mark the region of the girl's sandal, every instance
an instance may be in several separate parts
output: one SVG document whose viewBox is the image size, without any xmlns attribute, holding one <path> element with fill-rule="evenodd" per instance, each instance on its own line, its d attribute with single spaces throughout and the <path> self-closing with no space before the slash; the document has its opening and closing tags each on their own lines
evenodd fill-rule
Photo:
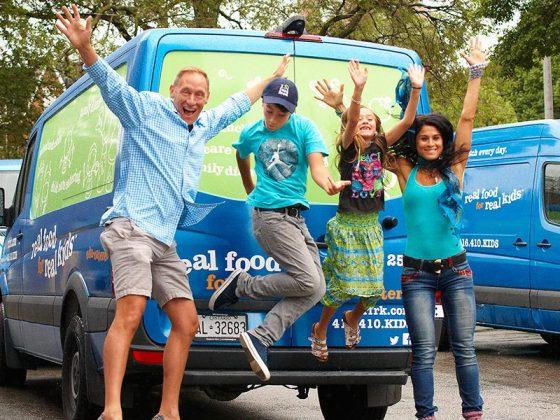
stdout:
<svg viewBox="0 0 560 420">
<path fill-rule="evenodd" d="M 347 349 L 352 349 L 356 347 L 356 346 L 361 340 L 360 332 L 359 327 L 357 329 L 350 326 L 346 319 L 346 311 L 343 316 L 344 329 L 345 337 L 345 345 Z"/>
<path fill-rule="evenodd" d="M 328 358 L 328 350 L 327 343 L 326 339 L 321 339 L 317 337 L 316 332 L 317 323 L 312 325 L 310 338 L 308 338 L 311 342 L 311 352 L 314 357 L 320 362 L 327 362 Z"/>
</svg>

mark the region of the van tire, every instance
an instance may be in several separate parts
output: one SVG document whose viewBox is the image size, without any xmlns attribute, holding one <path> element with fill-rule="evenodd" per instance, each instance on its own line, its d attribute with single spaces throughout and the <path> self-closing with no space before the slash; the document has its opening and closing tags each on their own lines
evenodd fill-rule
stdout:
<svg viewBox="0 0 560 420">
<path fill-rule="evenodd" d="M 83 323 L 81 319 L 78 315 L 74 315 L 67 326 L 63 350 L 62 379 L 62 392 L 63 414 L 65 420 L 81 420 L 95 418 L 100 414 L 101 408 L 90 403 L 87 397 L 86 354 L 84 331 Z"/>
<path fill-rule="evenodd" d="M 4 327 L 5 313 L 3 304 L 0 300 L 0 386 L 20 387 L 24 385 L 26 380 L 27 370 L 20 368 L 11 368 L 7 366 L 6 347 L 6 341 Z"/>
<path fill-rule="evenodd" d="M 388 406 L 372 407 L 367 407 L 367 385 L 318 385 L 318 394 L 321 411 L 326 420 L 337 420 L 345 418 L 355 420 L 384 420 Z"/>
<path fill-rule="evenodd" d="M 544 341 L 545 341 L 556 350 L 560 352 L 560 335 L 550 334 L 540 334 Z"/>
</svg>

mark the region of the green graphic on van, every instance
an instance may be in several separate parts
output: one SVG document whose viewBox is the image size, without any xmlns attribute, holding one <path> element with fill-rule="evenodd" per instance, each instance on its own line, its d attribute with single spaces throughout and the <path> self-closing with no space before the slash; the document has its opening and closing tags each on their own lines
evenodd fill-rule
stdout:
<svg viewBox="0 0 560 420">
<path fill-rule="evenodd" d="M 231 95 L 266 77 L 276 68 L 280 57 L 260 54 L 240 54 L 213 52 L 176 51 L 167 54 L 163 62 L 159 93 L 169 97 L 169 88 L 179 70 L 187 65 L 200 67 L 207 72 L 210 80 L 210 97 L 207 110 L 218 105 Z M 341 83 L 347 86 L 344 103 L 349 104 L 352 84 L 347 69 L 347 62 L 319 59 L 296 57 L 297 67 L 294 79 L 294 68 L 293 59 L 285 74 L 289 78 L 297 82 L 299 93 L 299 103 L 296 112 L 309 118 L 315 122 L 321 132 L 330 155 L 327 162 L 332 174 L 337 176 L 334 141 L 340 128 L 340 120 L 330 108 L 313 97 L 318 94 L 313 87 L 318 79 L 327 78 L 336 89 Z M 257 103 L 248 113 L 209 142 L 205 148 L 205 158 L 199 190 L 217 196 L 232 199 L 245 200 L 246 196 L 238 171 L 235 156 L 235 149 L 230 146 L 236 141 L 244 125 L 262 118 L 262 107 Z M 396 105 L 394 89 L 402 75 L 399 69 L 372 65 L 367 65 L 369 76 L 365 91 L 363 95 L 365 105 L 371 108 L 380 116 L 385 131 L 399 121 L 400 107 Z M 330 197 L 312 181 L 309 175 L 307 198 L 312 203 L 337 203 L 338 196 Z M 395 175 L 386 172 L 385 189 L 385 199 L 401 197 L 401 193 Z"/>
<path fill-rule="evenodd" d="M 114 174 L 115 160 L 119 145 L 121 128 L 118 120 L 104 103 L 97 86 L 94 85 L 85 91 L 47 121 L 44 126 L 39 147 L 31 207 L 31 218 L 34 219 L 48 213 L 88 199 L 94 198 L 112 191 Z M 126 66 L 122 66 L 116 70 L 121 76 L 126 77 Z"/>
</svg>

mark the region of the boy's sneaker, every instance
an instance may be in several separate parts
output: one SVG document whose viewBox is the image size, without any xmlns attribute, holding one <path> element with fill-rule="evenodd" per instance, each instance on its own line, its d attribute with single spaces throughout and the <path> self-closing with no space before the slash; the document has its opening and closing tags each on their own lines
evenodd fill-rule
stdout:
<svg viewBox="0 0 560 420">
<path fill-rule="evenodd" d="M 270 378 L 270 373 L 267 366 L 268 352 L 268 347 L 263 344 L 256 338 L 247 332 L 242 332 L 239 338 L 242 347 L 243 347 L 251 368 L 256 375 L 263 381 L 268 381 Z"/>
<path fill-rule="evenodd" d="M 213 311 L 218 310 L 236 303 L 239 299 L 235 293 L 237 286 L 238 276 L 244 271 L 240 269 L 236 269 L 228 276 L 224 282 L 212 295 L 209 302 L 209 309 Z"/>
</svg>

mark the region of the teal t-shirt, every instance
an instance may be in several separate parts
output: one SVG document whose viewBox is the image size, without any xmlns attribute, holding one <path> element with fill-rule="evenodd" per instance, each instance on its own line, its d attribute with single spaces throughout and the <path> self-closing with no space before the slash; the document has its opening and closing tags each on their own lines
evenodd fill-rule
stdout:
<svg viewBox="0 0 560 420">
<path fill-rule="evenodd" d="M 255 169 L 257 176 L 256 186 L 247 199 L 248 204 L 254 207 L 271 209 L 300 204 L 308 208 L 310 206 L 305 198 L 307 179 L 308 166 L 307 155 L 317 152 L 326 157 L 328 153 L 321 135 L 313 122 L 302 116 L 293 113 L 284 126 L 274 131 L 267 130 L 263 119 L 244 127 L 237 142 L 233 144 L 242 159 L 246 159 L 252 152 L 255 157 Z"/>
<path fill-rule="evenodd" d="M 407 240 L 404 255 L 419 259 L 431 260 L 450 257 L 463 251 L 463 247 L 459 237 L 455 233 L 450 221 L 444 216 L 439 206 L 438 199 L 446 188 L 443 180 L 433 186 L 425 186 L 418 183 L 416 177 L 419 166 L 415 166 L 410 173 L 402 198 L 407 227 Z"/>
</svg>

